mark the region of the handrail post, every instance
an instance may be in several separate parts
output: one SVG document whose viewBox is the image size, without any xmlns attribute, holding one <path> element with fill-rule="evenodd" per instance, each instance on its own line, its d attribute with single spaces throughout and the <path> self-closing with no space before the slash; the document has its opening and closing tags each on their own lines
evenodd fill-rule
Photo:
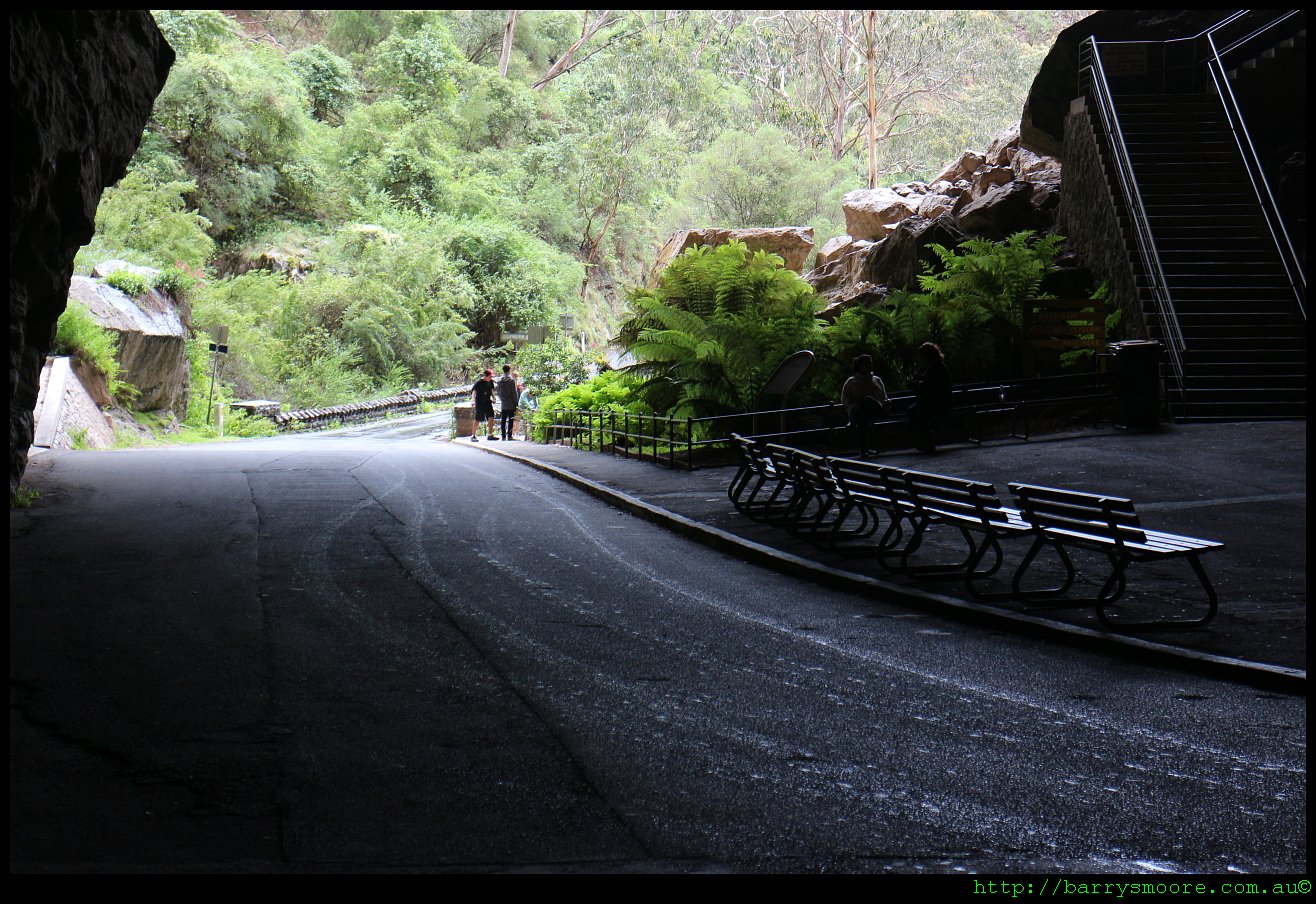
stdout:
<svg viewBox="0 0 1316 904">
<path fill-rule="evenodd" d="M 673 418 L 669 412 L 667 424 L 667 439 L 669 446 L 669 468 L 675 470 L 675 438 L 673 428 Z"/>
<path fill-rule="evenodd" d="M 693 421 L 688 415 L 686 419 L 687 447 L 687 470 L 694 471 L 693 452 Z"/>
</svg>

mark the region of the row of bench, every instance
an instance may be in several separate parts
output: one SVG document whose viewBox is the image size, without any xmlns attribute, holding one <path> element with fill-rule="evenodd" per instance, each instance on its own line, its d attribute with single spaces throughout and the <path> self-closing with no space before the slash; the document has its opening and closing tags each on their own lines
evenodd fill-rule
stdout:
<svg viewBox="0 0 1316 904">
<path fill-rule="evenodd" d="M 1011 483 L 1015 506 L 1005 505 L 991 484 L 862 461 L 821 456 L 798 449 L 733 436 L 741 465 L 728 488 L 728 497 L 742 514 L 776 524 L 839 553 L 857 552 L 874 556 L 883 569 L 915 579 L 962 579 L 969 593 L 980 599 L 1012 599 L 1035 605 L 1095 606 L 1096 615 L 1106 626 L 1124 628 L 1203 626 L 1216 615 L 1218 599 L 1199 558 L 1222 543 L 1143 529 L 1132 501 L 1119 497 Z M 1185 557 L 1206 592 L 1207 610 L 1200 618 L 1135 622 L 1111 616 L 1110 607 L 1126 592 L 1128 567 L 1135 562 Z M 1093 550 L 1105 555 L 1112 567 L 1095 598 L 1080 600 L 1065 599 L 1077 576 L 1069 549 Z M 955 527 L 963 542 L 963 558 L 933 561 L 917 556 L 932 525 Z M 984 583 L 999 571 L 1004 561 L 1002 539 L 1031 538 L 1031 545 L 1013 573 L 1009 591 L 990 590 Z M 1045 549 L 1053 550 L 1064 569 L 1064 578 L 1050 587 L 1030 586 L 1029 572 Z"/>
</svg>

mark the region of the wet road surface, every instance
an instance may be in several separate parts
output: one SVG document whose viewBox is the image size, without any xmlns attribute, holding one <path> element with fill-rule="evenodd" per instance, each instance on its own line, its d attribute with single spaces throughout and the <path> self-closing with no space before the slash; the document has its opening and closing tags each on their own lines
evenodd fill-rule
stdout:
<svg viewBox="0 0 1316 904">
<path fill-rule="evenodd" d="M 341 430 L 338 434 L 122 453 L 53 453 L 35 458 L 28 478 L 43 500 L 11 515 L 11 867 L 19 871 L 151 869 L 222 870 L 1121 872 L 1306 872 L 1306 700 L 1125 662 L 941 619 L 764 571 L 687 542 L 516 464 L 425 436 Z"/>
</svg>

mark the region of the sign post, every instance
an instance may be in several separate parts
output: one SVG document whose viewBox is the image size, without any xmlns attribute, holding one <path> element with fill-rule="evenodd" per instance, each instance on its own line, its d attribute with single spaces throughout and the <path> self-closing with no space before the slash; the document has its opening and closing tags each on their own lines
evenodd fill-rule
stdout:
<svg viewBox="0 0 1316 904">
<path fill-rule="evenodd" d="M 211 412 L 214 406 L 214 393 L 221 355 L 227 354 L 228 326 L 218 325 L 214 329 L 212 335 L 213 340 L 209 345 L 209 350 L 213 353 L 212 375 L 209 400 L 207 408 L 207 425 L 211 424 Z M 219 420 L 220 429 L 222 432 L 222 415 Z"/>
</svg>

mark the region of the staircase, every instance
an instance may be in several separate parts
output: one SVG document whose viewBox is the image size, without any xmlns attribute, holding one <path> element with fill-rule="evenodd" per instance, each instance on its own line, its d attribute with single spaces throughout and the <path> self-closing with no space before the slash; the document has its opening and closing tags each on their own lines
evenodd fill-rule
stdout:
<svg viewBox="0 0 1316 904">
<path fill-rule="evenodd" d="M 1187 95 L 1122 95 L 1114 98 L 1124 140 L 1184 342 L 1182 393 L 1169 399 L 1177 415 L 1189 419 L 1305 418 L 1306 384 L 1306 324 L 1218 97 L 1206 94 Z M 1160 323 L 1151 305 L 1150 283 L 1135 246 L 1129 249 L 1149 325 Z M 1127 209 L 1119 211 L 1126 238 L 1133 235 Z"/>
<path fill-rule="evenodd" d="M 1245 158 L 1230 120 L 1247 122 L 1234 97 L 1236 84 L 1268 96 L 1305 81 L 1305 15 L 1300 11 L 1236 11 L 1202 34 L 1149 49 L 1148 59 L 1158 59 L 1139 78 L 1117 71 L 1118 91 L 1113 91 L 1093 40 L 1084 43 L 1081 81 L 1146 323 L 1171 354 L 1165 374 L 1172 414 L 1179 419 L 1225 420 L 1306 417 L 1306 341 L 1305 276 L 1286 239 L 1270 227 L 1279 219 L 1263 182 L 1254 153 Z M 1300 129 L 1306 105 L 1293 113 Z"/>
</svg>

